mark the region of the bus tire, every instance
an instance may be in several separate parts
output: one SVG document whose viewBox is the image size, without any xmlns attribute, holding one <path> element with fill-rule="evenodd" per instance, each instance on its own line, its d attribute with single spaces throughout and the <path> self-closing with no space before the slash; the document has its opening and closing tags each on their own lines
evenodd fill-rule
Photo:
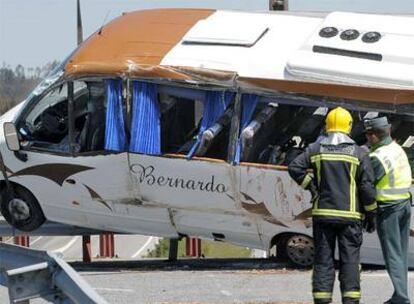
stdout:
<svg viewBox="0 0 414 304">
<path fill-rule="evenodd" d="M 308 236 L 300 234 L 292 234 L 286 239 L 285 246 L 285 251 L 286 255 L 290 262 L 297 266 L 304 267 L 308 267 L 312 266 L 314 258 L 314 243 L 312 238 Z"/>
<path fill-rule="evenodd" d="M 40 227 L 44 223 L 46 219 L 40 206 L 37 200 L 29 190 L 19 185 L 13 184 L 14 197 L 10 199 L 6 187 L 3 187 L 0 193 L 0 210 L 7 222 L 15 228 L 22 231 L 32 231 Z"/>
</svg>

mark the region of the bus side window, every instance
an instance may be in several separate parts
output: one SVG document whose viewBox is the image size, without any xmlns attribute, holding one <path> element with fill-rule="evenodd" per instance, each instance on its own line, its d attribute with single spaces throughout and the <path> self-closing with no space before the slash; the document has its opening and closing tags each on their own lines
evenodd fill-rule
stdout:
<svg viewBox="0 0 414 304">
<path fill-rule="evenodd" d="M 327 109 L 321 108 L 281 104 L 275 100 L 273 103 L 258 102 L 252 118 L 245 128 L 241 130 L 241 145 L 240 162 L 247 162 L 280 165 L 288 165 L 298 154 L 302 153 L 305 147 L 310 143 L 314 141 L 322 134 L 323 130 L 324 121 Z"/>
<path fill-rule="evenodd" d="M 22 145 L 23 149 L 30 149 L 66 153 L 70 153 L 69 144 L 69 138 L 68 99 L 67 84 L 65 83 L 54 88 L 44 96 L 37 102 L 20 122 L 18 128 L 23 141 Z M 74 81 L 74 94 L 75 100 L 86 102 L 88 93 L 84 82 Z M 75 115 L 75 120 L 79 118 Z"/>
<path fill-rule="evenodd" d="M 409 163 L 411 168 L 412 176 L 414 179 L 414 117 L 410 116 L 394 115 L 388 118 L 392 126 L 391 136 L 396 142 L 402 146 L 407 155 Z"/>
<path fill-rule="evenodd" d="M 204 91 L 206 92 L 197 92 L 195 96 L 206 99 L 201 100 L 179 97 L 170 94 L 160 93 L 159 97 L 161 108 L 161 140 L 162 154 L 166 154 L 173 153 L 185 155 L 190 159 L 194 156 L 200 156 L 225 160 L 227 158 L 229 134 L 231 119 L 233 112 L 231 103 L 234 96 L 234 93 L 222 92 Z M 208 123 L 203 119 L 203 115 L 208 115 L 209 118 Z"/>
<path fill-rule="evenodd" d="M 74 107 L 75 125 L 75 139 L 79 146 L 79 152 L 85 152 L 100 151 L 104 150 L 105 131 L 106 111 L 106 100 L 104 82 L 87 82 L 88 96 L 86 100 L 75 99 Z"/>
<path fill-rule="evenodd" d="M 202 103 L 199 101 L 176 97 L 160 93 L 159 97 L 161 109 L 161 150 L 163 154 L 174 153 L 186 154 L 191 147 L 198 130 L 198 126 L 201 119 L 202 107 Z"/>
</svg>

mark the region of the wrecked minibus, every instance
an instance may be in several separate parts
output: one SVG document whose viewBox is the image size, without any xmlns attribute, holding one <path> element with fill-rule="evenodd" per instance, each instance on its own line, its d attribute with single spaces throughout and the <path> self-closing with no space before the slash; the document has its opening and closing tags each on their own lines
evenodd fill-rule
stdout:
<svg viewBox="0 0 414 304">
<path fill-rule="evenodd" d="M 276 245 L 278 254 L 300 265 L 312 264 L 313 254 L 310 195 L 291 180 L 287 171 L 288 163 L 323 133 L 325 117 L 329 109 L 339 105 L 351 111 L 354 121 L 351 137 L 360 145 L 366 144 L 362 121 L 368 117 L 386 115 L 393 125 L 392 136 L 405 149 L 413 166 L 414 158 L 414 54 L 414 18 L 336 12 L 325 15 L 297 13 L 259 13 L 189 9 L 158 9 L 126 13 L 103 27 L 84 42 L 23 102 L 1 117 L 0 151 L 3 158 L 5 175 L 1 177 L 1 214 L 17 229 L 28 231 L 38 228 L 46 220 L 107 231 L 153 235 L 163 237 L 198 236 L 266 250 Z M 361 256 L 362 263 L 383 264 L 382 255 L 377 235 L 365 235 Z M 414 218 L 412 222 L 409 263 L 414 268 Z"/>
</svg>

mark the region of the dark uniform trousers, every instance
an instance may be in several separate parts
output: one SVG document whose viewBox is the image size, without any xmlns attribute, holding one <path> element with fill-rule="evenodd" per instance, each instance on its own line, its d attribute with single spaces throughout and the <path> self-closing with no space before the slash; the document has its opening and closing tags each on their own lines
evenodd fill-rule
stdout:
<svg viewBox="0 0 414 304">
<path fill-rule="evenodd" d="M 404 304 L 410 304 L 409 294 L 407 286 L 408 282 L 408 254 L 409 238 L 411 211 L 410 201 L 408 200 L 385 208 L 379 208 L 377 219 L 378 225 L 378 235 L 380 240 L 386 267 L 395 290 L 390 301 L 393 303 Z"/>
<path fill-rule="evenodd" d="M 340 285 L 343 303 L 359 303 L 360 291 L 360 249 L 362 242 L 362 226 L 360 222 L 356 222 L 352 224 L 333 223 L 327 222 L 313 222 L 313 232 L 315 243 L 315 253 L 313 275 L 312 281 L 313 283 L 313 292 L 315 303 L 330 303 L 332 298 L 332 294 L 335 278 L 334 256 L 336 240 L 338 241 L 340 265 L 339 276 Z"/>
</svg>

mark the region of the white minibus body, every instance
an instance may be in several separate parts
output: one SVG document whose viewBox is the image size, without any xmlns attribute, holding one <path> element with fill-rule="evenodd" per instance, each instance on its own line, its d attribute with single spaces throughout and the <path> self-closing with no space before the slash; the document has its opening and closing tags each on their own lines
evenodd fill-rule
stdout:
<svg viewBox="0 0 414 304">
<path fill-rule="evenodd" d="M 312 264 L 313 252 L 310 195 L 294 183 L 287 173 L 287 164 L 309 144 L 323 134 L 325 117 L 328 109 L 340 105 L 350 110 L 355 121 L 351 135 L 360 146 L 365 144 L 362 121 L 365 116 L 387 115 L 393 125 L 392 137 L 403 146 L 413 165 L 414 157 L 414 54 L 408 51 L 414 48 L 414 19 L 406 17 L 333 13 L 326 16 L 181 9 L 162 9 L 127 13 L 105 26 L 82 44 L 21 104 L 1 117 L 0 150 L 4 163 L 4 171 L 13 189 L 9 191 L 2 175 L 1 210 L 6 219 L 17 228 L 25 231 L 36 229 L 46 220 L 107 231 L 153 235 L 174 238 L 187 235 L 213 239 L 266 250 L 277 244 L 278 253 L 301 265 Z M 366 263 L 383 264 L 382 254 L 376 233 L 364 236 L 361 260 Z M 409 265 L 414 268 L 414 228 L 411 229 Z"/>
</svg>

